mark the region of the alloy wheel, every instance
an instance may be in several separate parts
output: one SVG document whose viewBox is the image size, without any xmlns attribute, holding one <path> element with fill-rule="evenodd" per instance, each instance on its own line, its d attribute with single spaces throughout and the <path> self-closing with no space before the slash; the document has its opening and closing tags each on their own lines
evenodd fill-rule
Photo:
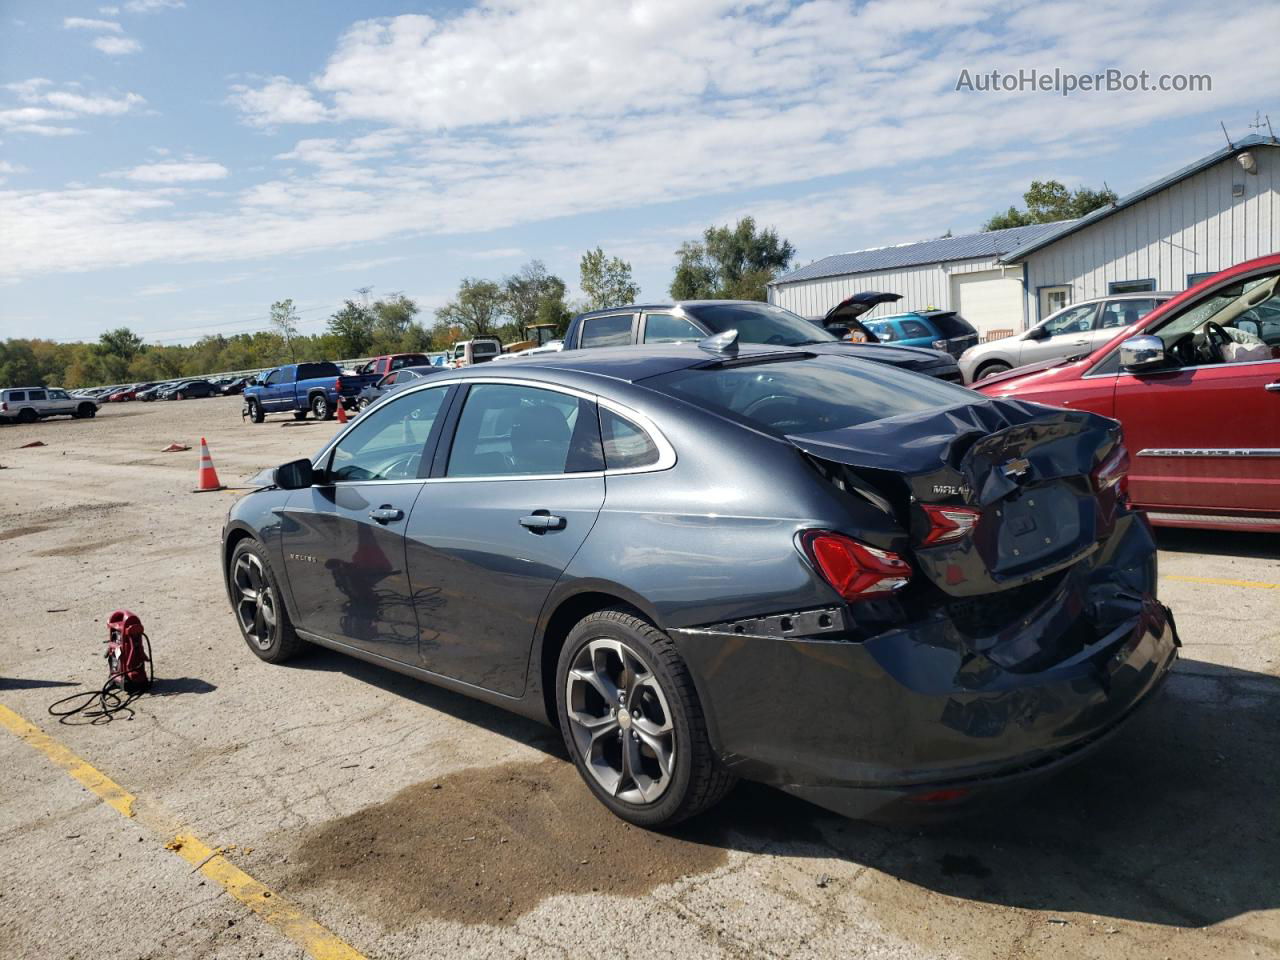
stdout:
<svg viewBox="0 0 1280 960">
<path fill-rule="evenodd" d="M 263 650 L 268 650 L 273 642 L 277 619 L 274 593 L 267 578 L 261 561 L 255 554 L 246 552 L 237 559 L 233 571 L 232 582 L 236 614 L 246 638 L 253 644 Z"/>
<path fill-rule="evenodd" d="M 676 733 L 666 695 L 657 676 L 632 648 L 616 639 L 598 638 L 585 643 L 573 660 L 566 678 L 567 713 L 575 744 L 593 778 L 609 795 L 630 804 L 649 805 L 658 801 L 670 785 L 677 750 Z"/>
</svg>

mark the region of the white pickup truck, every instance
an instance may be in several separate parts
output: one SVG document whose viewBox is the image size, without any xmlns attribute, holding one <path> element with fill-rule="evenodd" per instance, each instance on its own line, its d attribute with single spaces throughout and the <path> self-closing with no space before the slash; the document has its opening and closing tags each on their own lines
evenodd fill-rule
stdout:
<svg viewBox="0 0 1280 960">
<path fill-rule="evenodd" d="M 96 415 L 99 405 L 89 398 L 71 396 L 64 390 L 56 388 L 27 387 L 0 390 L 0 423 L 18 422 L 27 423 L 54 416 L 69 416 L 77 419 L 90 418 Z"/>
</svg>

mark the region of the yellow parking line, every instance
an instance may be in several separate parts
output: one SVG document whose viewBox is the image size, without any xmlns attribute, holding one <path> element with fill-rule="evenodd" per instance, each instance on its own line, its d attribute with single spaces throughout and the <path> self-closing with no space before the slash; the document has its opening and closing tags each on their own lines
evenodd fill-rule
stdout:
<svg viewBox="0 0 1280 960">
<path fill-rule="evenodd" d="M 299 908 L 226 860 L 219 849 L 211 848 L 194 836 L 181 833 L 166 843 L 166 847 L 197 868 L 202 875 L 218 883 L 229 896 L 243 904 L 302 948 L 316 960 L 366 960 L 362 955 Z M 117 812 L 160 832 L 171 823 L 170 818 L 160 813 L 142 819 L 135 817 L 134 805 L 137 798 L 70 750 L 10 709 L 0 704 L 0 725 L 39 752 Z"/>
<path fill-rule="evenodd" d="M 1255 581 L 1176 575 L 1165 575 L 1164 579 L 1186 582 L 1225 586 L 1232 586 L 1249 588 L 1272 589 L 1280 589 L 1280 583 L 1271 583 Z"/>
</svg>

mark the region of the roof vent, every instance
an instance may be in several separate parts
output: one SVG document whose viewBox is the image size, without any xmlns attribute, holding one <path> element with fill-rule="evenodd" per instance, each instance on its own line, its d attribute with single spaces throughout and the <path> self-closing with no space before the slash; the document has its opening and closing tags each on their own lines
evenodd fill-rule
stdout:
<svg viewBox="0 0 1280 960">
<path fill-rule="evenodd" d="M 739 350 L 738 343 L 738 330 L 730 329 L 701 340 L 698 344 L 699 348 L 706 352 L 720 356 L 737 356 Z"/>
</svg>

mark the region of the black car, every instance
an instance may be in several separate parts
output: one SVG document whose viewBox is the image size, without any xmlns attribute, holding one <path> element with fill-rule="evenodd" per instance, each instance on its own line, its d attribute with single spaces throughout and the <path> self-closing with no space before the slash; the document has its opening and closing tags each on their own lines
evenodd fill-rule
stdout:
<svg viewBox="0 0 1280 960">
<path fill-rule="evenodd" d="M 363 410 L 378 400 L 394 387 L 398 388 L 424 377 L 442 372 L 444 368 L 427 365 L 404 367 L 391 372 L 363 388 L 358 395 L 356 403 L 357 409 Z"/>
<path fill-rule="evenodd" d="M 882 345 L 856 318 L 878 304 L 901 299 L 897 294 L 868 292 L 851 297 L 831 309 L 821 322 L 811 321 L 780 307 L 757 301 L 714 300 L 625 306 L 586 313 L 572 319 L 566 331 L 563 350 L 696 341 L 734 329 L 743 344 L 802 347 L 812 352 L 867 359 L 958 383 L 963 379 L 954 357 L 925 347 Z"/>
<path fill-rule="evenodd" d="M 1128 461 L 1117 422 L 1093 414 L 996 399 L 882 364 L 806 351 L 736 345 L 731 334 L 699 344 L 573 351 L 443 373 L 395 392 L 339 433 L 311 459 L 281 465 L 266 486 L 236 502 L 224 527 L 221 559 L 233 612 L 250 649 L 265 662 L 285 661 L 313 642 L 556 725 L 590 790 L 620 817 L 649 827 L 674 823 L 715 803 L 738 778 L 763 781 L 847 815 L 881 818 L 949 814 L 1058 770 L 1104 739 L 1157 689 L 1177 655 L 1172 617 L 1156 598 L 1156 553 L 1149 525 L 1123 498 Z"/>
<path fill-rule="evenodd" d="M 156 399 L 163 400 L 182 400 L 196 398 L 205 398 L 219 395 L 218 390 L 209 381 L 201 379 L 194 379 L 168 384 L 157 393 Z"/>
<path fill-rule="evenodd" d="M 245 386 L 249 383 L 251 378 L 247 377 L 231 378 L 218 384 L 219 393 L 224 396 L 239 395 L 243 394 Z"/>
</svg>

